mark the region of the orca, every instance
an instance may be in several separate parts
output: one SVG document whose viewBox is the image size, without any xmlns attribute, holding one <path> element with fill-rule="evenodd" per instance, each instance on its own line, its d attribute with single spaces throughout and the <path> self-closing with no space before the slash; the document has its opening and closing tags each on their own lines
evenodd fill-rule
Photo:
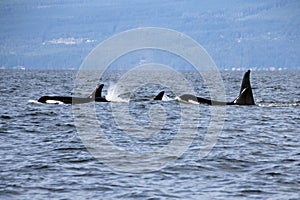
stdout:
<svg viewBox="0 0 300 200">
<path fill-rule="evenodd" d="M 102 91 L 104 84 L 102 84 L 98 86 L 98 88 L 93 91 L 92 94 L 87 97 L 81 97 L 63 96 L 43 96 L 38 99 L 38 102 L 43 103 L 50 103 L 61 104 L 59 103 L 68 104 L 77 104 L 88 103 L 93 101 L 100 102 L 109 102 L 103 97 L 102 96 Z"/>
<path fill-rule="evenodd" d="M 190 94 L 186 94 L 182 95 L 177 98 L 179 101 L 188 102 L 193 102 L 201 104 L 214 105 L 255 105 L 255 103 L 250 82 L 250 70 L 248 70 L 244 75 L 239 95 L 234 101 L 230 102 L 225 102 L 217 101 L 200 97 L 195 96 Z M 164 94 L 164 90 L 155 97 L 155 100 L 162 100 Z"/>
</svg>

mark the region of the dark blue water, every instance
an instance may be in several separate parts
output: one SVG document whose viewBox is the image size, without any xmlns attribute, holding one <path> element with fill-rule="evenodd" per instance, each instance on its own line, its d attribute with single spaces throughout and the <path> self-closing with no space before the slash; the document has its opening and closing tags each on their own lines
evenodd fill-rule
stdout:
<svg viewBox="0 0 300 200">
<path fill-rule="evenodd" d="M 300 72 L 292 71 L 263 72 L 253 71 L 251 77 L 254 97 L 258 106 L 232 106 L 226 108 L 225 124 L 216 144 L 206 157 L 200 159 L 198 155 L 210 116 L 210 106 L 186 104 L 190 109 L 200 108 L 197 135 L 192 143 L 182 156 L 169 162 L 162 168 L 155 171 L 134 173 L 118 170 L 93 157 L 84 144 L 76 129 L 71 105 L 50 105 L 34 103 L 41 95 L 71 95 L 76 75 L 74 71 L 6 71 L 0 71 L 1 108 L 0 113 L 0 199 L 170 199 L 300 199 Z M 152 101 L 134 101 L 129 104 L 132 118 L 138 125 L 149 127 L 149 108 L 158 104 L 166 109 L 166 124 L 161 131 L 148 138 L 135 139 L 116 128 L 111 114 L 112 106 L 119 103 L 99 103 L 95 105 L 97 116 L 108 138 L 121 147 L 131 152 L 149 152 L 167 145 L 176 135 L 180 121 L 177 110 L 179 105 L 177 101 L 167 101 L 156 103 Z M 243 72 L 223 72 L 223 76 L 228 100 L 232 100 L 238 95 Z M 115 82 L 121 73 L 117 72 L 109 72 L 99 81 L 105 84 L 104 94 L 107 94 L 107 87 Z M 147 88 L 138 89 L 137 94 L 150 98 L 157 93 L 157 89 Z M 205 94 L 200 84 L 195 88 L 198 94 Z M 190 72 L 183 74 L 191 79 L 196 76 Z M 194 80 L 195 84 L 201 80 Z"/>
</svg>

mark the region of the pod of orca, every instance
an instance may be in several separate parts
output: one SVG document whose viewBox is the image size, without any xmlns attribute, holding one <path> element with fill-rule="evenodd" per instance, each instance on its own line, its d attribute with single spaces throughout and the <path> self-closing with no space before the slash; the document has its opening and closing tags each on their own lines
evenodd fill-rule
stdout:
<svg viewBox="0 0 300 200">
<path fill-rule="evenodd" d="M 250 70 L 248 70 L 244 75 L 242 82 L 240 91 L 239 95 L 234 101 L 230 102 L 222 102 L 195 96 L 190 94 L 186 94 L 182 95 L 176 99 L 185 102 L 196 102 L 200 104 L 215 105 L 255 105 L 251 86 L 250 81 Z M 58 103 L 71 104 L 79 104 L 93 102 L 93 101 L 98 102 L 110 102 L 104 97 L 102 97 L 102 90 L 104 86 L 105 85 L 101 84 L 92 93 L 92 94 L 87 97 L 83 97 L 61 96 L 43 96 L 39 98 L 38 102 L 43 103 L 55 103 L 60 104 Z M 161 91 L 153 100 L 162 100 L 165 92 Z"/>
</svg>

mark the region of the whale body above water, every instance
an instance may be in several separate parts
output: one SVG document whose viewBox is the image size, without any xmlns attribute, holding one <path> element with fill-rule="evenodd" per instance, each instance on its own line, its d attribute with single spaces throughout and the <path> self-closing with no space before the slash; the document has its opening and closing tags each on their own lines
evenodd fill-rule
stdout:
<svg viewBox="0 0 300 200">
<path fill-rule="evenodd" d="M 180 101 L 185 102 L 195 102 L 200 104 L 215 105 L 255 105 L 255 103 L 250 82 L 250 70 L 248 70 L 244 75 L 239 95 L 234 101 L 230 102 L 222 102 L 204 98 L 196 96 L 189 94 L 184 94 L 176 98 Z M 162 100 L 162 99 L 164 95 L 164 91 L 163 91 L 159 93 L 159 95 L 154 99 L 157 100 Z"/>
</svg>

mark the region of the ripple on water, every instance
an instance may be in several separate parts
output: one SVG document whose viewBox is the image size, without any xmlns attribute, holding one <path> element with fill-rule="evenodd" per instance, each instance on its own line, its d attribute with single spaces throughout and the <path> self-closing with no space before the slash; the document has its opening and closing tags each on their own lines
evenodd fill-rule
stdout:
<svg viewBox="0 0 300 200">
<path fill-rule="evenodd" d="M 201 112 L 199 116 L 201 122 L 197 124 L 198 134 L 191 146 L 183 155 L 174 162 L 169 163 L 160 170 L 148 173 L 124 173 L 113 169 L 93 157 L 84 146 L 76 130 L 73 117 L 71 105 L 49 105 L 27 102 L 31 99 L 36 101 L 39 96 L 51 94 L 64 95 L 69 95 L 72 90 L 75 72 L 49 71 L 27 71 L 16 73 L 5 71 L 6 83 L 0 82 L 1 93 L 0 116 L 0 154 L 1 158 L 0 167 L 0 193 L 1 199 L 66 199 L 74 198 L 83 199 L 124 199 L 149 199 L 153 198 L 162 199 L 247 199 L 251 198 L 272 199 L 299 199 L 300 149 L 299 141 L 300 117 L 299 94 L 294 92 L 299 85 L 299 72 L 294 73 L 282 72 L 267 74 L 253 72 L 254 94 L 259 106 L 237 106 L 227 107 L 225 124 L 216 144 L 207 156 L 202 159 L 198 157 L 202 141 L 205 136 L 210 118 L 210 106 L 204 106 L 200 107 Z M 106 130 L 105 135 L 122 148 L 144 152 L 166 145 L 176 134 L 180 127 L 180 111 L 176 102 L 168 101 L 161 104 L 167 111 L 167 124 L 163 126 L 162 131 L 140 141 L 128 136 L 113 126 L 110 103 L 98 104 L 95 107 L 100 127 Z M 237 95 L 240 85 L 241 72 L 224 73 L 224 80 L 229 97 Z M 149 120 L 147 102 L 140 103 L 133 102 L 131 117 L 137 117 L 137 120 Z M 108 86 L 121 75 L 106 73 L 106 77 L 101 80 Z M 202 80 L 196 80 L 197 85 L 197 94 L 205 93 Z M 188 73 L 187 78 L 198 79 L 193 73 Z M 141 126 L 148 125 L 148 121 L 142 121 Z M 158 92 L 150 89 L 149 94 L 155 94 Z M 279 84 L 273 89 L 274 80 Z M 57 86 L 57 82 L 63 83 L 63 87 Z M 9 98 L 12 92 L 16 98 Z M 197 105 L 188 105 L 192 109 Z M 190 121 L 191 125 L 198 122 Z"/>
</svg>

